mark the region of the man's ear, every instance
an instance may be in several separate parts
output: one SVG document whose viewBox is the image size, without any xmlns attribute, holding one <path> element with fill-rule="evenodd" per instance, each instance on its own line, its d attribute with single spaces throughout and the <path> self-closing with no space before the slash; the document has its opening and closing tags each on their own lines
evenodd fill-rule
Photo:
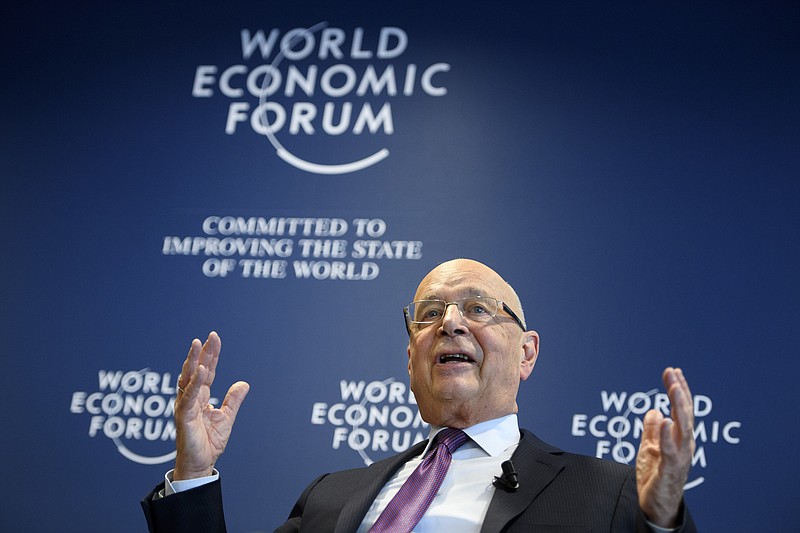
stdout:
<svg viewBox="0 0 800 533">
<path fill-rule="evenodd" d="M 523 335 L 522 355 L 520 362 L 520 379 L 525 380 L 531 375 L 537 359 L 539 351 L 539 334 L 535 331 L 526 331 Z"/>
</svg>

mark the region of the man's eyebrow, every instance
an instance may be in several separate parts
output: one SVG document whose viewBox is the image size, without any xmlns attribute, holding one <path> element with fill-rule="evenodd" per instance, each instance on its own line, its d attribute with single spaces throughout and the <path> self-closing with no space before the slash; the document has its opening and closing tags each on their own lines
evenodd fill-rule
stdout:
<svg viewBox="0 0 800 533">
<path fill-rule="evenodd" d="M 473 297 L 477 296 L 488 297 L 488 293 L 483 289 L 475 287 L 466 287 L 457 293 L 461 296 L 457 299 L 468 297 Z M 424 295 L 419 298 L 421 300 L 445 300 L 436 292 L 432 293 L 428 293 Z"/>
</svg>

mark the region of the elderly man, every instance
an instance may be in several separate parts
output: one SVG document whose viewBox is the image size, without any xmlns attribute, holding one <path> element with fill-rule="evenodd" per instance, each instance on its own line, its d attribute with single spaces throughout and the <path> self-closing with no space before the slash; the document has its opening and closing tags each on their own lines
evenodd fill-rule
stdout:
<svg viewBox="0 0 800 533">
<path fill-rule="evenodd" d="M 636 468 L 563 452 L 518 427 L 516 397 L 520 383 L 531 375 L 539 350 L 539 334 L 526 328 L 520 301 L 511 286 L 490 268 L 473 260 L 457 259 L 435 267 L 421 282 L 412 303 L 405 310 L 409 338 L 408 367 L 410 382 L 423 419 L 431 425 L 429 440 L 371 466 L 320 476 L 305 490 L 279 531 L 451 531 L 455 532 L 532 531 L 695 531 L 695 526 L 683 503 L 683 490 L 694 450 L 692 397 L 680 369 L 667 368 L 662 375 L 672 406 L 672 419 L 656 411 L 647 412 Z M 236 414 L 250 387 L 242 381 L 232 386 L 219 410 L 207 404 L 220 350 L 220 338 L 212 332 L 203 346 L 195 339 L 182 369 L 176 402 L 177 456 L 174 471 L 142 502 L 151 531 L 225 531 L 219 483 L 214 464 L 226 446 Z"/>
</svg>

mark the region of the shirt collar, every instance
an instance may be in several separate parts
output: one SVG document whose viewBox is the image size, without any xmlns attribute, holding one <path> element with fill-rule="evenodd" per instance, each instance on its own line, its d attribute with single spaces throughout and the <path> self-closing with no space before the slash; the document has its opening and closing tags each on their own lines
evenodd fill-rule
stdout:
<svg viewBox="0 0 800 533">
<path fill-rule="evenodd" d="M 519 443 L 520 437 L 517 414 L 510 414 L 505 416 L 476 424 L 463 430 L 471 439 L 475 443 L 489 455 L 494 457 L 500 454 L 511 446 Z M 423 457 L 428 451 L 435 436 L 443 427 L 431 425 L 428 444 L 423 452 Z"/>
</svg>

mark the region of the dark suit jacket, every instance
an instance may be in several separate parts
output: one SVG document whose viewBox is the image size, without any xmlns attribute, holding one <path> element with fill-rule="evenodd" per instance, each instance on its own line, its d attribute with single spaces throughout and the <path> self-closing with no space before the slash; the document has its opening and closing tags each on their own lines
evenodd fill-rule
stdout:
<svg viewBox="0 0 800 533">
<path fill-rule="evenodd" d="M 507 492 L 498 488 L 493 496 L 481 532 L 496 532 L 643 532 L 650 531 L 639 508 L 634 469 L 628 466 L 580 455 L 566 453 L 545 443 L 524 429 L 520 443 L 512 458 L 518 474 L 520 487 L 516 492 Z M 300 496 L 285 524 L 275 530 L 280 533 L 299 531 L 348 533 L 357 529 L 377 494 L 392 475 L 409 459 L 420 453 L 425 446 L 423 442 L 400 454 L 375 463 L 368 467 L 327 474 L 316 479 Z M 220 485 L 216 482 L 211 484 L 154 501 L 152 496 L 163 484 L 150 493 L 142 503 L 152 533 L 176 532 L 225 531 Z M 688 511 L 684 510 L 682 533 L 690 533 L 696 530 Z"/>
</svg>

